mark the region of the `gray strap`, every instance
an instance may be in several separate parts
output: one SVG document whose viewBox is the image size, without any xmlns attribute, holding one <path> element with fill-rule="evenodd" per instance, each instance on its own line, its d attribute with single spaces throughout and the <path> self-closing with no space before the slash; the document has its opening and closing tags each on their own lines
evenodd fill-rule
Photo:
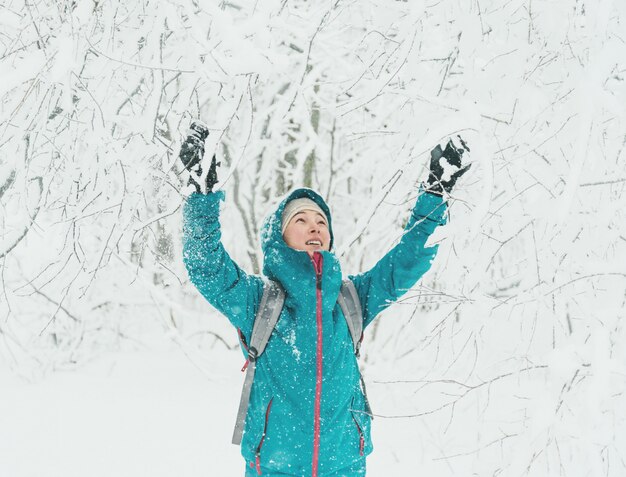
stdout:
<svg viewBox="0 0 626 477">
<path fill-rule="evenodd" d="M 338 302 L 344 314 L 353 342 L 355 355 L 358 358 L 360 354 L 360 348 L 363 330 L 363 315 L 360 300 L 354 283 L 351 280 L 347 279 L 343 281 L 338 300 Z M 373 419 L 371 408 L 367 394 L 365 382 L 359 369 L 361 386 L 364 395 L 366 412 Z"/>
<path fill-rule="evenodd" d="M 263 353 L 282 310 L 285 297 L 285 293 L 279 284 L 273 281 L 265 286 L 259 307 L 256 315 L 252 333 L 248 349 L 248 365 L 241 395 L 239 409 L 237 415 L 235 427 L 232 439 L 232 444 L 239 445 L 241 442 L 249 403 L 250 395 L 256 369 L 256 362 L 259 356 Z"/>
<path fill-rule="evenodd" d="M 245 421 L 249 404 L 251 389 L 254 378 L 256 367 L 256 361 L 251 361 L 248 365 L 242 390 L 239 407 L 232 439 L 232 443 L 239 446 L 241 443 Z"/>
<path fill-rule="evenodd" d="M 283 307 L 285 298 L 285 294 L 280 284 L 271 280 L 264 290 L 263 296 L 256 316 L 250 341 L 250 349 L 255 348 L 257 352 L 256 357 L 262 354 L 273 331 Z"/>
<path fill-rule="evenodd" d="M 353 342 L 355 355 L 359 357 L 361 339 L 363 330 L 363 316 L 360 302 L 355 285 L 351 280 L 347 279 L 342 282 L 338 301 L 346 320 Z"/>
</svg>

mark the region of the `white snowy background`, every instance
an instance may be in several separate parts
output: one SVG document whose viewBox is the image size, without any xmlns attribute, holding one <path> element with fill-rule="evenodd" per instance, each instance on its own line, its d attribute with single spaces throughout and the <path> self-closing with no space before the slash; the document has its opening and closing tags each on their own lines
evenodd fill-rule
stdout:
<svg viewBox="0 0 626 477">
<path fill-rule="evenodd" d="M 373 423 L 374 452 L 367 462 L 370 476 L 626 476 L 626 103 L 626 2 L 619 0 L 204 1 L 200 0 L 3 0 L 0 4 L 0 477 L 239 476 L 245 464 L 230 440 L 242 378 L 236 333 L 189 284 L 181 259 L 181 209 L 184 179 L 176 154 L 190 120 L 201 117 L 211 128 L 207 157 L 216 151 L 222 162 L 220 187 L 227 191 L 222 218 L 226 248 L 246 270 L 257 273 L 263 260 L 258 247 L 258 224 L 291 186 L 313 186 L 327 198 L 333 210 L 337 248 L 345 274 L 367 269 L 397 241 L 426 170 L 429 149 L 458 132 L 470 143 L 473 166 L 450 198 L 450 222 L 433 237 L 441 246 L 432 270 L 398 304 L 385 311 L 366 333 L 362 363 L 376 417 Z"/>
</svg>

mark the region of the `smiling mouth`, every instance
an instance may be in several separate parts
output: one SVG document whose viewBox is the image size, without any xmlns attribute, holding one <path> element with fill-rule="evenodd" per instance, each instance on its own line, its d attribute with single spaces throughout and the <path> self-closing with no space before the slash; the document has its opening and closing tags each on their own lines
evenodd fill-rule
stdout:
<svg viewBox="0 0 626 477">
<path fill-rule="evenodd" d="M 321 241 L 317 240 L 310 240 L 306 242 L 306 245 L 315 245 L 320 246 L 322 245 Z"/>
</svg>

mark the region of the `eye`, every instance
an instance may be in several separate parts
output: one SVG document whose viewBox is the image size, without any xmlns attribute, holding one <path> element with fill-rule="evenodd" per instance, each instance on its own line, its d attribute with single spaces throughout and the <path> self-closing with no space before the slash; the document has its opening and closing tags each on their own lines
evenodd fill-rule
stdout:
<svg viewBox="0 0 626 477">
<path fill-rule="evenodd" d="M 304 222 L 304 219 L 302 217 L 298 217 L 296 220 L 296 223 L 300 222 Z"/>
</svg>

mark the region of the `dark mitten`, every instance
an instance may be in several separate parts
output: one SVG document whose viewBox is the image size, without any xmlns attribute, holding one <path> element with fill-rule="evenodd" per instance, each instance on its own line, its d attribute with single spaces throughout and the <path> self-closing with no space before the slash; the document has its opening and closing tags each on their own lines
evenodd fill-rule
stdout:
<svg viewBox="0 0 626 477">
<path fill-rule="evenodd" d="M 200 164 L 204 154 L 204 144 L 209 132 L 207 127 L 202 123 L 198 121 L 193 121 L 190 126 L 185 141 L 182 143 L 179 155 L 181 161 L 186 169 L 191 172 L 195 172 L 196 167 Z"/>
<path fill-rule="evenodd" d="M 179 157 L 184 166 L 190 174 L 188 184 L 193 184 L 197 192 L 202 193 L 210 193 L 217 182 L 217 167 L 221 164 L 216 162 L 216 157 L 213 156 L 211 165 L 205 180 L 205 188 L 203 192 L 201 185 L 201 177 L 203 172 L 202 165 L 202 161 L 205 150 L 205 142 L 209 134 L 209 131 L 206 125 L 200 121 L 192 121 L 185 140 L 181 146 Z"/>
<path fill-rule="evenodd" d="M 453 140 L 449 140 L 444 150 L 438 144 L 431 152 L 429 175 L 425 191 L 438 195 L 443 195 L 443 192 L 450 193 L 456 182 L 471 166 L 471 164 L 463 165 L 462 160 L 464 152 L 470 152 L 469 148 L 463 139 L 457 135 L 459 145 L 455 145 Z M 444 168 L 441 161 L 445 161 L 448 166 L 458 168 L 455 172 L 450 175 L 449 179 L 443 180 L 444 172 Z"/>
</svg>

